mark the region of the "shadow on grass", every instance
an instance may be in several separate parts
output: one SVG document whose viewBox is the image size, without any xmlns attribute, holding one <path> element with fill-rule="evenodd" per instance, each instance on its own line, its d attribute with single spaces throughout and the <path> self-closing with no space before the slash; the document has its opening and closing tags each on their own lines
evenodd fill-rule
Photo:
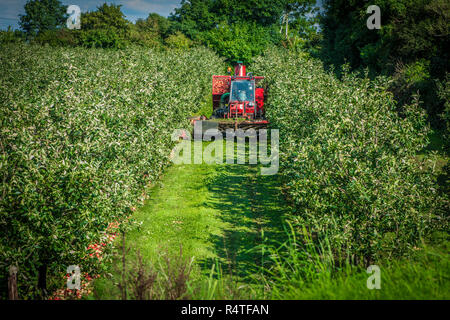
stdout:
<svg viewBox="0 0 450 320">
<path fill-rule="evenodd" d="M 223 236 L 212 236 L 211 242 L 213 242 L 224 274 L 235 278 L 239 277 L 239 281 L 246 282 L 250 277 L 260 272 L 262 264 L 267 268 L 268 257 L 262 252 L 261 244 L 273 244 L 283 242 L 286 238 L 283 221 L 288 209 L 281 194 L 279 176 L 261 176 L 259 168 L 254 165 L 223 165 L 218 168 L 216 177 L 208 183 L 208 188 L 213 196 L 205 204 L 221 212 L 220 217 L 226 226 Z M 204 271 L 209 272 L 214 261 L 210 258 L 200 262 Z"/>
</svg>

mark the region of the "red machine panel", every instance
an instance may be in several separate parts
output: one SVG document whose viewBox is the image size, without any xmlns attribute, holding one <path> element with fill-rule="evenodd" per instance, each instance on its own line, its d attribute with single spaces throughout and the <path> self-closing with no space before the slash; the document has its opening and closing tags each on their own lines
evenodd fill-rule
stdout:
<svg viewBox="0 0 450 320">
<path fill-rule="evenodd" d="M 217 75 L 213 75 L 212 84 L 213 105 L 213 109 L 219 108 L 220 104 L 220 99 L 222 95 L 223 94 L 230 91 L 231 80 L 231 76 Z"/>
<path fill-rule="evenodd" d="M 264 89 L 262 88 L 256 88 L 255 91 L 255 97 L 257 108 L 257 112 L 261 114 L 262 114 L 264 109 Z"/>
<path fill-rule="evenodd" d="M 215 95 L 221 95 L 224 93 L 229 92 L 230 88 L 230 86 L 231 76 L 215 75 L 213 75 L 213 80 L 212 85 L 213 83 L 212 90 L 212 94 Z"/>
</svg>

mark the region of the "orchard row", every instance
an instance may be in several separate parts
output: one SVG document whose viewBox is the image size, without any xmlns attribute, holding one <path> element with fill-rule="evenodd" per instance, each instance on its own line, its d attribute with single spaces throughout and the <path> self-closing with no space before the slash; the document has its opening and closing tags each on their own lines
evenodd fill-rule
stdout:
<svg viewBox="0 0 450 320">
<path fill-rule="evenodd" d="M 144 196 L 145 186 L 156 180 L 164 167 L 170 163 L 168 158 L 173 145 L 170 138 L 173 130 L 188 124 L 186 119 L 199 108 L 210 90 L 211 76 L 223 68 L 223 61 L 207 49 L 193 49 L 188 51 L 158 52 L 140 48 L 118 51 L 57 48 L 22 45 L 3 46 L 0 54 L 1 68 L 0 86 L 1 90 L 0 173 L 0 276 L 4 285 L 9 266 L 16 265 L 19 269 L 19 294 L 22 298 L 35 296 L 38 283 L 41 291 L 52 274 L 65 273 L 68 265 L 78 265 L 85 255 L 87 245 L 100 241 L 103 232 L 111 222 L 121 220 Z M 82 272 L 89 272 L 90 265 L 82 265 Z"/>
</svg>

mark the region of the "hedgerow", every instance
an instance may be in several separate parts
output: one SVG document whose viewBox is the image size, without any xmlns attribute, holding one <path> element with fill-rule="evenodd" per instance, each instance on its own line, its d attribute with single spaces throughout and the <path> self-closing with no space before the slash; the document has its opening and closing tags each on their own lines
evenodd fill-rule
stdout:
<svg viewBox="0 0 450 320">
<path fill-rule="evenodd" d="M 335 252 L 343 252 L 357 259 L 363 258 L 366 263 L 383 256 L 402 255 L 418 243 L 420 239 L 436 228 L 448 226 L 442 209 L 447 200 L 437 192 L 436 175 L 431 159 L 420 161 L 415 155 L 428 144 L 427 136 L 429 132 L 424 113 L 416 104 L 406 107 L 404 114 L 398 114 L 395 101 L 387 90 L 388 80 L 381 78 L 371 81 L 366 77 L 359 78 L 345 71 L 341 81 L 332 74 L 324 71 L 320 62 L 301 54 L 292 54 L 280 49 L 269 51 L 263 56 L 256 59 L 253 71 L 266 77 L 268 88 L 267 115 L 272 125 L 280 130 L 280 171 L 284 178 L 286 195 L 294 204 L 299 223 L 307 227 L 320 238 L 328 238 Z"/>
<path fill-rule="evenodd" d="M 121 220 L 140 199 L 146 185 L 156 179 L 169 161 L 168 157 L 173 144 L 170 138 L 173 129 L 187 124 L 187 117 L 195 112 L 210 89 L 211 74 L 219 72 L 223 62 L 210 50 L 200 49 L 163 53 L 141 48 L 132 48 L 121 51 L 98 49 L 40 47 L 23 44 L 3 46 L 0 52 L 0 97 L 1 101 L 0 160 L 0 278 L 5 279 L 10 265 L 18 265 L 19 271 L 20 297 L 34 296 L 39 274 L 65 273 L 68 265 L 80 265 L 84 273 L 89 266 L 88 261 L 82 260 L 86 253 L 86 247 L 99 239 L 102 233 L 111 222 Z"/>
</svg>

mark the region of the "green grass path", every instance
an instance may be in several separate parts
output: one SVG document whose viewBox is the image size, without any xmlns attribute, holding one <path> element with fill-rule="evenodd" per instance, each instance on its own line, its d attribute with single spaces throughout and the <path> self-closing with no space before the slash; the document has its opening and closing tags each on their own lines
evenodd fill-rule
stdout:
<svg viewBox="0 0 450 320">
<path fill-rule="evenodd" d="M 232 277 L 237 282 L 244 282 L 258 270 L 262 257 L 253 249 L 264 241 L 276 242 L 286 236 L 282 225 L 288 209 L 280 193 L 278 176 L 261 176 L 259 167 L 254 165 L 222 164 L 218 165 L 198 164 L 189 165 L 173 165 L 167 169 L 161 180 L 149 190 L 149 200 L 133 214 L 133 219 L 141 225 L 126 234 L 126 243 L 131 249 L 127 259 L 132 260 L 138 249 L 145 261 L 150 261 L 154 264 L 160 260 L 161 255 L 168 254 L 172 256 L 179 255 L 181 246 L 184 258 L 193 259 L 194 265 L 191 278 L 201 280 L 209 277 L 212 266 L 219 262 L 223 273 Z M 97 298 L 110 298 L 113 291 L 110 280 L 96 282 Z"/>
</svg>

